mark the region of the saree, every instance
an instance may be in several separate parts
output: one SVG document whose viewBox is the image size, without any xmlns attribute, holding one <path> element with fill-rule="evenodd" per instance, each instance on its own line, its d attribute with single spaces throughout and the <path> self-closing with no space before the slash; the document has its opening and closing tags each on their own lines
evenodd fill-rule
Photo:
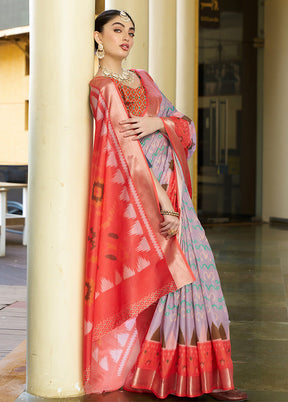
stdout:
<svg viewBox="0 0 288 402">
<path fill-rule="evenodd" d="M 85 290 L 84 325 L 84 381 L 86 393 L 96 393 L 115 390 L 123 386 L 128 390 L 144 390 L 152 392 L 159 398 L 164 398 L 169 394 L 194 397 L 218 389 L 233 389 L 233 370 L 230 347 L 228 314 L 213 256 L 204 231 L 197 218 L 191 199 L 191 183 L 187 161 L 195 149 L 196 137 L 194 125 L 191 121 L 176 110 L 160 91 L 150 76 L 145 71 L 135 70 L 145 90 L 146 106 L 142 116 L 158 116 L 164 121 L 165 133 L 156 132 L 138 141 L 122 137 L 119 122 L 127 118 L 128 113 L 116 83 L 111 78 L 95 77 L 90 83 L 90 103 L 95 122 L 95 135 L 90 184 Z M 158 197 L 149 166 L 167 193 L 175 210 L 180 212 L 180 229 L 177 235 L 167 240 L 159 232 L 159 226 L 163 218 L 160 213 Z"/>
</svg>

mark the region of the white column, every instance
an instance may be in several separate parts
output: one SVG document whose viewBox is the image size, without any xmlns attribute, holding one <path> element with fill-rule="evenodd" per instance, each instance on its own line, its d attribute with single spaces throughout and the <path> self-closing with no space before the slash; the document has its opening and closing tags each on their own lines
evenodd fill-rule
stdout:
<svg viewBox="0 0 288 402">
<path fill-rule="evenodd" d="M 27 203 L 28 195 L 28 191 L 27 187 L 23 187 L 22 190 L 22 216 L 26 218 L 25 219 L 23 229 L 22 244 L 26 246 L 27 246 L 27 213 L 28 207 Z"/>
<path fill-rule="evenodd" d="M 149 0 L 149 72 L 167 98 L 174 104 L 176 100 L 176 0 Z"/>
<path fill-rule="evenodd" d="M 82 377 L 82 321 L 84 258 L 85 254 L 87 201 L 92 132 L 92 121 L 89 109 L 88 95 L 89 91 L 88 83 L 93 76 L 94 48 L 93 34 L 94 24 L 95 0 L 87 0 L 83 2 L 72 2 L 68 0 L 30 0 L 30 53 L 31 57 L 30 104 L 29 183 L 28 252 L 28 316 L 27 393 L 43 397 L 71 397 L 83 394 Z"/>
<path fill-rule="evenodd" d="M 176 63 L 176 105 L 177 109 L 189 117 L 193 120 L 197 131 L 198 115 L 198 36 L 199 26 L 198 22 L 199 16 L 199 0 L 177 0 L 177 30 Z M 190 158 L 189 166 L 191 175 L 193 191 L 193 201 L 195 208 L 197 204 L 197 150 L 191 160 Z"/>
<path fill-rule="evenodd" d="M 198 83 L 195 79 L 195 73 L 198 79 L 198 22 L 196 16 L 198 17 L 197 8 L 196 4 L 198 0 L 177 0 L 177 29 L 176 74 L 176 107 L 195 121 L 195 112 L 197 115 L 195 108 L 198 102 Z"/>
<path fill-rule="evenodd" d="M 288 8 L 288 2 L 285 0 L 265 0 L 265 17 L 264 28 L 265 36 L 264 59 L 264 90 L 263 125 L 263 220 L 268 221 L 270 217 L 274 217 L 288 219 L 288 177 L 287 173 L 288 167 L 288 138 L 287 133 L 288 121 L 287 104 L 288 82 L 287 68 L 288 64 L 288 26 L 287 22 Z"/>
<path fill-rule="evenodd" d="M 134 45 L 127 59 L 127 68 L 139 68 L 148 71 L 148 49 L 149 31 L 148 24 L 149 12 L 148 14 L 149 6 L 149 0 L 105 0 L 105 9 L 115 9 L 127 11 L 133 20 L 135 24 L 136 29 L 135 34 Z"/>
<path fill-rule="evenodd" d="M 0 237 L 0 257 L 4 257 L 5 256 L 6 246 L 6 215 L 7 195 L 7 190 L 2 188 L 2 190 L 0 187 L 0 228 L 1 232 Z"/>
</svg>

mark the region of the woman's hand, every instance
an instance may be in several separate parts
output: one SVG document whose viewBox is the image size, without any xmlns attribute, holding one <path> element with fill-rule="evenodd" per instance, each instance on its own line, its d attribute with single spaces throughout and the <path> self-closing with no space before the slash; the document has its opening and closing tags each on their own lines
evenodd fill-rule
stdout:
<svg viewBox="0 0 288 402">
<path fill-rule="evenodd" d="M 174 216 L 168 215 L 163 215 L 164 220 L 161 222 L 160 227 L 160 234 L 167 238 L 168 238 L 172 237 L 178 233 L 180 222 L 178 218 Z"/>
<path fill-rule="evenodd" d="M 121 121 L 120 123 L 122 127 L 120 132 L 124 133 L 124 137 L 135 137 L 131 140 L 138 140 L 158 130 L 164 130 L 164 125 L 162 119 L 158 117 L 150 117 L 146 116 L 142 117 L 138 116 L 135 116 L 131 114 L 131 118 Z"/>
</svg>

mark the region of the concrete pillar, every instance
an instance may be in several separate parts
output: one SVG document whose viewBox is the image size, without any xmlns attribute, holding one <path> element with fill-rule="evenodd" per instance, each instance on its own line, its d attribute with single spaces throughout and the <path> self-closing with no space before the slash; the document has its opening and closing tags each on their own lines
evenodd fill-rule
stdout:
<svg viewBox="0 0 288 402">
<path fill-rule="evenodd" d="M 135 24 L 136 28 L 135 34 L 134 45 L 127 59 L 127 68 L 139 68 L 148 71 L 148 53 L 149 31 L 149 26 L 148 22 L 149 16 L 149 0 L 105 0 L 105 9 L 117 9 L 127 11 L 132 18 Z"/>
<path fill-rule="evenodd" d="M 176 97 L 176 0 L 149 0 L 149 72 L 160 88 L 171 102 L 175 105 Z"/>
<path fill-rule="evenodd" d="M 287 104 L 288 82 L 287 70 L 288 60 L 288 26 L 287 22 L 288 8 L 288 2 L 285 0 L 265 0 L 264 21 L 265 42 L 264 53 L 264 87 L 263 128 L 263 220 L 267 221 L 272 217 L 288 219 L 288 177 L 287 173 L 288 165 L 288 138 L 287 133 L 288 121 Z"/>
<path fill-rule="evenodd" d="M 177 13 L 176 68 L 176 108 L 193 120 L 197 131 L 198 113 L 198 54 L 199 26 L 198 22 L 199 18 L 199 0 L 177 0 Z M 192 159 L 190 159 L 189 166 L 191 175 L 193 191 L 193 201 L 195 208 L 197 204 L 197 149 Z"/>
<path fill-rule="evenodd" d="M 92 132 L 92 121 L 88 103 L 89 81 L 93 76 L 94 46 L 93 39 L 95 0 L 87 0 L 83 2 L 72 2 L 68 0 L 30 0 L 30 56 L 31 60 L 30 101 L 29 187 L 28 267 L 28 315 L 27 392 L 37 396 L 54 398 L 78 396 L 83 394 L 82 379 L 82 324 L 84 260 L 85 254 L 87 201 Z"/>
</svg>

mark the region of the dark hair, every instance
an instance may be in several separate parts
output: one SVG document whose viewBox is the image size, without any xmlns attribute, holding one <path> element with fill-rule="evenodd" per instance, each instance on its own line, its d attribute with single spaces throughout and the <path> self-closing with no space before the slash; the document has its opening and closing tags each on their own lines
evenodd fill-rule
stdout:
<svg viewBox="0 0 288 402">
<path fill-rule="evenodd" d="M 95 31 L 102 32 L 104 25 L 114 18 L 120 15 L 121 10 L 111 9 L 110 10 L 106 10 L 99 14 L 95 20 Z M 135 28 L 135 24 L 133 20 L 129 14 L 125 11 L 125 12 L 130 19 L 132 23 L 134 28 Z M 98 45 L 96 41 L 95 42 L 95 51 L 98 49 Z"/>
</svg>

